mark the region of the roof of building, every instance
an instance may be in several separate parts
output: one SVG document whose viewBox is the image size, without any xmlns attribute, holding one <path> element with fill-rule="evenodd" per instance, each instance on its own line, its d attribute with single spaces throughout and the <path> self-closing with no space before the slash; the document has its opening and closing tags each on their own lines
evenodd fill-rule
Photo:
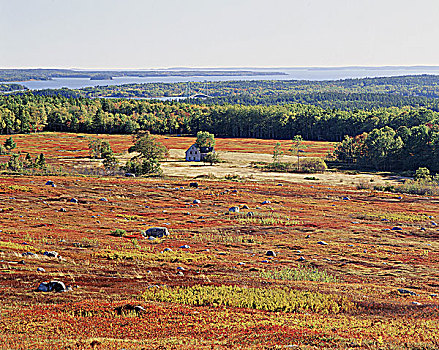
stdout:
<svg viewBox="0 0 439 350">
<path fill-rule="evenodd" d="M 214 149 L 214 147 L 198 147 L 197 143 L 192 145 L 185 151 L 187 152 L 193 147 L 197 148 L 202 154 L 212 152 Z"/>
</svg>

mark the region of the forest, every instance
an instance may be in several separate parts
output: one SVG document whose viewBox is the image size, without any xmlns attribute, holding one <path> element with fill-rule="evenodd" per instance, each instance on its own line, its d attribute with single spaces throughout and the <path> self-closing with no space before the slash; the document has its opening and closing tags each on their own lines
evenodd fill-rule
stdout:
<svg viewBox="0 0 439 350">
<path fill-rule="evenodd" d="M 411 75 L 409 76 L 387 77 L 320 81 L 294 80 L 267 80 L 245 81 L 200 82 L 180 83 L 159 83 L 137 84 L 127 84 L 119 86 L 101 86 L 84 88 L 78 91 L 83 97 L 147 98 L 170 97 L 183 97 L 201 93 L 210 96 L 209 103 L 213 103 L 268 104 L 277 103 L 276 98 L 282 97 L 290 102 L 305 102 L 298 100 L 292 100 L 293 98 L 300 99 L 300 94 L 308 94 L 312 97 L 328 93 L 361 94 L 373 94 L 368 100 L 377 98 L 377 94 L 383 94 L 407 97 L 439 98 L 439 76 L 433 75 Z"/>
<path fill-rule="evenodd" d="M 0 69 L 0 82 L 38 80 L 50 80 L 53 78 L 89 78 L 93 80 L 102 80 L 125 76 L 136 77 L 155 77 L 178 76 L 237 76 L 270 75 L 282 75 L 285 73 L 279 72 L 259 72 L 251 71 L 229 70 L 137 70 L 123 71 L 113 70 L 103 71 L 81 70 L 81 71 L 69 69 Z"/>
</svg>

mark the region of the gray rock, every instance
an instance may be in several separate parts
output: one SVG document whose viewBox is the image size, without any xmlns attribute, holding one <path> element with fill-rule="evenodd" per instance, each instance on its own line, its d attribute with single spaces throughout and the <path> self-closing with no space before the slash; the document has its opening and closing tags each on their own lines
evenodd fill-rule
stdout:
<svg viewBox="0 0 439 350">
<path fill-rule="evenodd" d="M 58 292 L 64 292 L 68 290 L 63 282 L 59 281 L 52 281 L 48 282 L 44 282 L 40 284 L 37 290 L 38 291 L 47 292 L 51 291 Z"/>
<path fill-rule="evenodd" d="M 36 256 L 36 254 L 32 252 L 26 252 L 22 253 L 22 256 Z"/>
<path fill-rule="evenodd" d="M 153 227 L 141 233 L 144 237 L 148 237 L 161 238 L 165 236 L 169 236 L 170 233 L 169 232 L 168 228 L 164 227 Z"/>
<path fill-rule="evenodd" d="M 42 254 L 49 257 L 53 257 L 56 258 L 60 255 L 55 251 L 47 251 Z"/>
<path fill-rule="evenodd" d="M 418 295 L 414 292 L 406 289 L 400 288 L 396 290 L 401 294 L 407 294 L 415 296 Z"/>
</svg>

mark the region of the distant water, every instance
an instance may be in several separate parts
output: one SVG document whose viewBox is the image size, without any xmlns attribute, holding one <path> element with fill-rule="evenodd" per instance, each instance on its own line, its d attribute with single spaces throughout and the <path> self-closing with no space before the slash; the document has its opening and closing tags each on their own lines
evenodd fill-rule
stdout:
<svg viewBox="0 0 439 350">
<path fill-rule="evenodd" d="M 188 82 L 219 81 L 265 80 L 313 80 L 317 81 L 326 80 L 334 80 L 354 78 L 377 77 L 385 77 L 405 75 L 426 74 L 430 74 L 439 75 L 439 67 L 350 67 L 332 68 L 314 67 L 312 68 L 244 68 L 242 70 L 248 70 L 264 72 L 283 72 L 287 75 L 271 75 L 239 76 L 199 76 L 185 77 L 177 76 L 155 77 L 116 77 L 111 80 L 91 80 L 87 78 L 56 78 L 46 81 L 35 81 L 17 82 L 32 90 L 68 88 L 75 89 L 97 86 L 119 85 L 137 83 L 165 83 Z"/>
</svg>

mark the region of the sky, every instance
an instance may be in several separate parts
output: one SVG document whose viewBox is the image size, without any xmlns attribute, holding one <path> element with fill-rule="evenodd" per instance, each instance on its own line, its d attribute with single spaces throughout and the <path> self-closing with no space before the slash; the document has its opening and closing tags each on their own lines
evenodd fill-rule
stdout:
<svg viewBox="0 0 439 350">
<path fill-rule="evenodd" d="M 0 68 L 140 69 L 182 67 L 273 67 L 439 65 L 439 0 L 0 0 Z"/>
</svg>

